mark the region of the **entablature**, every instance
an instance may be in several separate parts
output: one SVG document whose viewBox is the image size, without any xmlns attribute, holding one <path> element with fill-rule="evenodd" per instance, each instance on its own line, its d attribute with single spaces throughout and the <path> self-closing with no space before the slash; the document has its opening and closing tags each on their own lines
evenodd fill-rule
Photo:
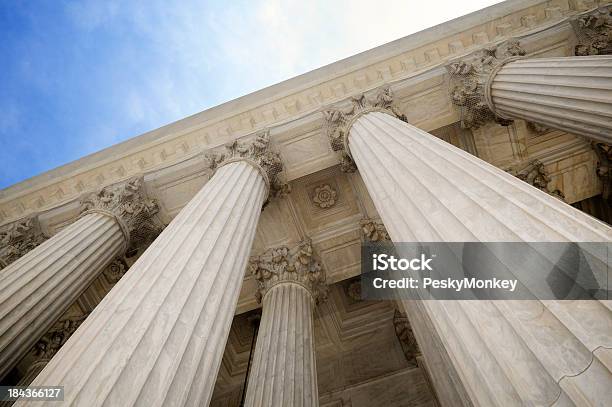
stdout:
<svg viewBox="0 0 612 407">
<path fill-rule="evenodd" d="M 448 76 L 443 68 L 449 61 L 492 43 L 500 43 L 511 38 L 519 38 L 530 54 L 555 55 L 572 55 L 577 40 L 570 21 L 579 13 L 606 2 L 592 1 L 552 1 L 523 0 L 505 2 L 406 37 L 218 106 L 132 139 L 0 191 L 0 224 L 8 223 L 32 213 L 49 209 L 76 199 L 80 195 L 143 173 L 147 176 L 197 160 L 202 151 L 217 147 L 269 127 L 273 145 L 277 146 L 285 162 L 287 181 L 336 165 L 337 159 L 320 130 L 322 122 L 321 111 L 324 107 L 358 94 L 375 90 L 383 86 L 390 86 L 397 97 L 399 106 L 411 123 L 425 130 L 430 131 L 457 121 L 459 114 L 448 98 Z"/>
</svg>

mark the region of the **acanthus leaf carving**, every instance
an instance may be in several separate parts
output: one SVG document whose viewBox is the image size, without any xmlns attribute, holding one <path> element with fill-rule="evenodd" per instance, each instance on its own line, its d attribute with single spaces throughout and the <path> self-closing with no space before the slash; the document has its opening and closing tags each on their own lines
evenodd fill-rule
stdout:
<svg viewBox="0 0 612 407">
<path fill-rule="evenodd" d="M 370 100 L 363 94 L 357 97 L 351 97 L 351 108 L 346 111 L 338 109 L 327 109 L 322 112 L 325 122 L 325 130 L 330 142 L 333 151 L 338 153 L 341 165 L 341 171 L 349 173 L 355 172 L 357 168 L 348 150 L 348 136 L 352 125 L 360 115 L 374 111 L 380 111 L 391 115 L 403 121 L 407 122 L 407 118 L 395 107 L 393 94 L 390 88 L 383 88 L 376 93 L 374 100 Z"/>
<path fill-rule="evenodd" d="M 489 77 L 494 73 L 495 69 L 511 58 L 524 56 L 526 52 L 520 45 L 519 41 L 514 38 L 502 44 L 490 46 L 476 52 L 464 59 L 451 63 L 446 67 L 451 79 L 450 96 L 452 103 L 460 107 L 461 113 L 461 124 L 462 128 L 476 129 L 489 121 L 495 121 L 502 125 L 508 126 L 511 121 L 495 115 L 486 99 L 486 88 Z"/>
<path fill-rule="evenodd" d="M 159 211 L 159 206 L 157 200 L 148 198 L 143 187 L 143 181 L 141 177 L 135 177 L 121 184 L 108 186 L 95 193 L 90 194 L 81 200 L 82 214 L 98 211 L 102 211 L 113 214 L 127 231 L 129 235 L 129 248 L 139 247 L 151 242 L 162 231 L 162 226 L 156 216 Z"/>
<path fill-rule="evenodd" d="M 565 199 L 563 192 L 558 189 L 552 189 L 549 185 L 551 181 L 550 177 L 543 163 L 536 159 L 528 162 L 526 166 L 518 170 L 511 171 L 516 177 L 529 184 L 561 200 Z"/>
<path fill-rule="evenodd" d="M 392 241 L 383 223 L 379 221 L 367 218 L 369 219 L 363 219 L 360 223 L 361 228 L 363 237 L 366 242 L 379 242 Z"/>
<path fill-rule="evenodd" d="M 604 143 L 592 142 L 592 146 L 596 153 L 598 158 L 596 172 L 602 183 L 602 198 L 609 201 L 612 197 L 612 147 Z"/>
<path fill-rule="evenodd" d="M 575 47 L 575 56 L 606 55 L 612 54 L 612 5 L 598 8 L 586 14 L 580 15 L 571 22 L 578 39 L 578 43 Z"/>
<path fill-rule="evenodd" d="M 235 140 L 225 145 L 225 151 L 221 152 L 213 152 L 205 154 L 207 165 L 210 170 L 214 171 L 223 165 L 232 162 L 242 160 L 246 160 L 257 166 L 263 174 L 265 174 L 266 182 L 269 188 L 268 198 L 264 204 L 264 206 L 268 203 L 270 198 L 277 197 L 283 197 L 290 193 L 290 185 L 286 183 L 281 179 L 280 174 L 283 170 L 283 165 L 279 153 L 271 150 L 269 132 L 268 130 L 258 133 L 252 141 L 246 142 Z"/>
<path fill-rule="evenodd" d="M 319 262 L 314 259 L 311 241 L 304 241 L 292 248 L 285 246 L 269 249 L 259 256 L 251 258 L 249 264 L 250 271 L 258 283 L 258 289 L 256 293 L 257 302 L 261 302 L 266 293 L 277 284 L 288 283 L 296 283 L 301 285 L 309 291 L 318 304 L 327 298 L 327 287 L 325 283 L 325 273 Z"/>
<path fill-rule="evenodd" d="M 0 269 L 4 268 L 38 246 L 46 240 L 46 236 L 41 232 L 39 223 L 36 217 L 29 217 L 3 226 L 0 230 Z"/>
</svg>

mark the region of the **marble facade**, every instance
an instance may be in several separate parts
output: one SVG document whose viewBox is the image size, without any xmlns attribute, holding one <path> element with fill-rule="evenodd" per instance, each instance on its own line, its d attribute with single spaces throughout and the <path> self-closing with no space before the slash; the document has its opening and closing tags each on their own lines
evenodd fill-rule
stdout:
<svg viewBox="0 0 612 407">
<path fill-rule="evenodd" d="M 360 298 L 360 247 L 364 241 L 612 241 L 609 161 L 612 142 L 612 5 L 598 0 L 518 0 L 505 2 L 362 53 L 173 123 L 0 191 L 0 372 L 2 384 L 64 385 L 65 405 L 286 406 L 413 406 L 606 405 L 612 398 L 612 302 L 571 303 L 548 301 L 517 302 L 367 301 Z"/>
</svg>

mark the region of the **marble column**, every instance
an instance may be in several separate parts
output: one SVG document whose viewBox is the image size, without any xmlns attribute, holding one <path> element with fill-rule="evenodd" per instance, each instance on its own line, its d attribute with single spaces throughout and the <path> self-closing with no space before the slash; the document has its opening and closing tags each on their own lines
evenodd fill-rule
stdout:
<svg viewBox="0 0 612 407">
<path fill-rule="evenodd" d="M 32 385 L 63 385 L 65 389 L 64 405 L 81 406 L 203 406 L 210 400 L 234 313 L 261 210 L 270 190 L 275 187 L 281 167 L 278 155 L 269 151 L 267 136 L 258 136 L 250 144 L 232 143 L 226 153 L 209 156 L 207 161 L 215 172 L 212 177 L 140 257 L 36 378 Z M 28 401 L 17 401 L 17 406 L 30 405 Z M 42 402 L 31 402 L 39 407 Z"/>
<path fill-rule="evenodd" d="M 482 50 L 449 65 L 447 69 L 451 77 L 451 100 L 461 108 L 462 126 L 469 128 L 477 128 L 485 122 L 494 119 L 507 125 L 511 120 L 520 119 L 537 124 L 538 128 L 556 129 L 612 145 L 612 55 L 578 56 L 550 58 L 527 57 L 525 51 L 516 40 L 498 46 Z"/>
<path fill-rule="evenodd" d="M 521 119 L 539 124 L 552 129 L 556 129 L 612 144 L 612 55 L 599 55 L 551 58 L 528 58 L 504 61 L 500 66 L 496 67 L 489 77 L 485 88 L 487 104 L 497 116 L 506 119 Z"/>
<path fill-rule="evenodd" d="M 156 204 L 142 195 L 140 179 L 134 179 L 124 184 L 108 187 L 84 199 L 82 205 L 84 213 L 81 218 L 0 271 L 0 324 L 0 377 L 4 376 L 27 352 L 99 274 L 110 261 L 127 249 L 131 234 L 136 227 L 142 225 L 156 212 Z"/>
<path fill-rule="evenodd" d="M 612 238 L 612 228 L 487 163 L 397 118 L 389 91 L 384 91 L 374 103 L 361 98 L 349 112 L 327 112 L 328 134 L 345 159 L 353 159 L 361 175 L 392 240 L 396 242 L 509 241 L 543 242 L 556 241 L 609 242 Z M 466 395 L 466 400 L 449 400 L 440 395 L 441 403 L 447 405 L 506 406 L 537 405 L 605 405 L 612 398 L 612 301 L 430 301 L 403 301 L 404 306 L 421 345 L 423 340 L 440 344 L 448 354 L 445 358 Z M 436 359 L 428 346 L 421 346 L 425 357 Z M 420 329 L 429 329 L 432 339 L 418 335 Z"/>
<path fill-rule="evenodd" d="M 249 375 L 245 405 L 249 407 L 262 407 L 273 406 L 296 407 L 319 406 L 318 397 L 313 328 L 313 311 L 315 304 L 325 297 L 324 274 L 320 266 L 312 257 L 312 248 L 309 242 L 305 242 L 291 249 L 284 247 L 271 249 L 251 262 L 251 268 L 259 285 L 258 298 L 262 303 L 262 319 L 260 324 L 252 366 Z"/>
</svg>

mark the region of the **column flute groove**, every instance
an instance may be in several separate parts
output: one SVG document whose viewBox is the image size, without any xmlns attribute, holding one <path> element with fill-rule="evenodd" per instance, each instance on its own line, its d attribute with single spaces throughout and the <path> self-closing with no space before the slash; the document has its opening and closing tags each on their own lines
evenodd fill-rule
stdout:
<svg viewBox="0 0 612 407">
<path fill-rule="evenodd" d="M 126 241 L 126 232 L 151 220 L 157 211 L 157 204 L 142 195 L 141 180 L 136 178 L 128 181 L 124 184 L 107 187 L 82 199 L 82 217 L 2 270 L 0 274 L 0 284 L 6 288 L 0 295 L 0 373 L 3 377 L 51 326 L 111 261 L 125 250 L 128 244 L 138 244 L 138 238 L 131 242 Z"/>
<path fill-rule="evenodd" d="M 303 242 L 292 248 L 284 247 L 270 249 L 263 254 L 251 260 L 251 270 L 258 282 L 260 291 L 258 297 L 262 302 L 262 317 L 246 391 L 245 405 L 250 407 L 279 406 L 318 406 L 318 395 L 314 357 L 313 309 L 316 303 L 325 297 L 324 275 L 319 264 L 313 260 L 311 242 Z"/>
<path fill-rule="evenodd" d="M 502 171 L 398 119 L 396 111 L 366 111 L 369 105 L 390 105 L 390 91 L 386 90 L 373 102 L 358 98 L 350 112 L 328 113 L 328 132 L 333 146 L 338 138 L 344 138 L 350 151 L 342 153 L 353 159 L 393 241 L 507 241 L 544 242 L 551 241 L 606 242 L 612 239 L 610 227 Z M 437 372 L 432 376 L 442 389 L 454 388 L 452 376 L 459 379 L 459 397 L 442 394 L 441 403 L 451 405 L 459 400 L 466 405 L 471 405 L 580 404 L 586 399 L 593 405 L 604 402 L 608 393 L 612 367 L 607 361 L 610 356 L 612 316 L 610 301 L 403 301 L 406 312 L 415 323 L 418 338 L 427 342 L 422 348 L 427 359 L 444 363 L 450 377 Z M 433 342 L 440 342 L 447 351 L 447 356 L 436 355 L 426 336 L 433 336 Z"/>
<path fill-rule="evenodd" d="M 451 99 L 461 110 L 463 127 L 476 129 L 486 122 L 494 119 L 506 125 L 515 119 L 522 119 L 552 129 L 556 129 L 612 145 L 612 55 L 579 56 L 546 58 L 528 57 L 518 42 L 513 40 L 499 46 L 485 49 L 450 64 L 447 68 L 452 81 Z"/>
<path fill-rule="evenodd" d="M 200 406 L 209 403 L 234 313 L 260 213 L 269 191 L 275 192 L 281 167 L 279 156 L 268 149 L 268 135 L 258 135 L 248 144 L 236 142 L 226 146 L 228 151 L 207 156 L 213 176 L 136 262 L 87 319 L 35 380 L 33 385 L 61 382 L 66 388 L 65 405 L 114 406 Z"/>
</svg>

